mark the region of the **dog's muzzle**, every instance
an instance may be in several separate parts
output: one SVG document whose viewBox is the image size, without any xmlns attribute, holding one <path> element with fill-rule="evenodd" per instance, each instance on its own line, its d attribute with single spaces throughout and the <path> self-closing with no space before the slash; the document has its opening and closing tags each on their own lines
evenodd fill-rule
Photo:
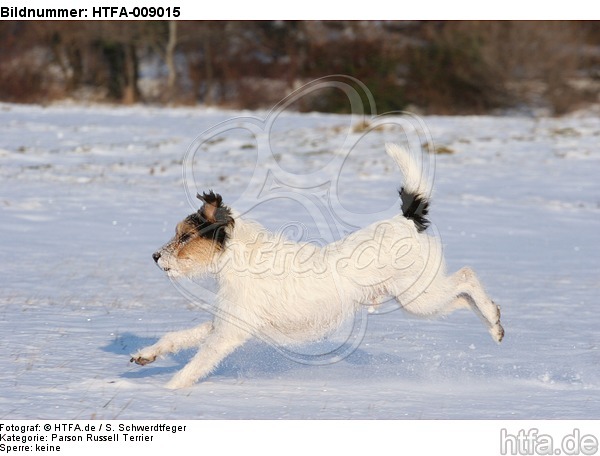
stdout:
<svg viewBox="0 0 600 456">
<path fill-rule="evenodd" d="M 160 252 L 156 252 L 152 254 L 152 257 L 159 268 L 166 272 L 167 272 L 171 269 L 170 268 L 162 266 L 163 265 L 159 264 L 159 261 L 161 257 L 161 253 Z"/>
</svg>

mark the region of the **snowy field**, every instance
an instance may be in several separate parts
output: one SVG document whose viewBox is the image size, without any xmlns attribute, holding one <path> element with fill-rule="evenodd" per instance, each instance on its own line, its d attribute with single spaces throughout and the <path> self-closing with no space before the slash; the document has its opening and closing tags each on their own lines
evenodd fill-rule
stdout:
<svg viewBox="0 0 600 456">
<path fill-rule="evenodd" d="M 258 123 L 241 117 L 267 114 L 186 108 L 79 106 L 22 106 L 2 104 L 0 108 L 0 349 L 0 418 L 81 419 L 333 419 L 597 419 L 600 415 L 600 338 L 598 308 L 600 289 L 600 118 L 583 114 L 562 118 L 501 117 L 425 117 L 424 123 L 441 153 L 435 156 L 435 185 L 431 213 L 434 229 L 443 241 L 450 271 L 470 264 L 502 310 L 506 336 L 502 345 L 495 344 L 472 312 L 457 312 L 441 320 L 418 320 L 399 311 L 370 315 L 362 342 L 343 361 L 319 366 L 296 362 L 262 341 L 250 342 L 230 356 L 209 379 L 186 390 L 170 391 L 162 387 L 193 353 L 183 352 L 143 367 L 129 363 L 130 353 L 157 340 L 164 332 L 193 326 L 211 317 L 179 292 L 152 260 L 151 254 L 172 236 L 175 224 L 193 210 L 185 189 L 217 190 L 229 204 L 273 230 L 302 226 L 301 238 L 329 240 L 397 211 L 400 174 L 382 149 L 385 141 L 404 141 L 406 133 L 398 123 L 365 131 L 356 128 L 356 119 L 348 116 L 282 113 L 267 130 L 245 128 Z M 195 141 L 196 136 L 224 121 L 231 127 Z M 196 152 L 184 178 L 181 170 L 190 144 Z M 280 197 L 259 200 L 259 192 L 281 190 Z M 324 201 L 331 203 L 329 215 L 312 210 Z M 270 162 L 260 161 L 266 144 L 274 154 Z M 266 172 L 275 168 L 288 183 Z"/>
</svg>

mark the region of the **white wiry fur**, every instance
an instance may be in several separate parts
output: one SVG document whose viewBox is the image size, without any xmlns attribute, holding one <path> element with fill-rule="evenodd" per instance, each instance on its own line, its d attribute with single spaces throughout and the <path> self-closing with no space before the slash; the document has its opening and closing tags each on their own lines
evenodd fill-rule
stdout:
<svg viewBox="0 0 600 456">
<path fill-rule="evenodd" d="M 407 192 L 424 197 L 428 197 L 431 192 L 430 182 L 426 179 L 423 178 L 422 167 L 423 164 L 419 161 L 401 146 L 393 143 L 387 143 L 385 146 L 387 154 L 393 158 L 400 169 L 404 177 L 404 187 Z"/>
<path fill-rule="evenodd" d="M 210 374 L 223 358 L 252 337 L 266 337 L 279 343 L 300 343 L 322 338 L 359 310 L 361 305 L 371 305 L 389 297 L 395 298 L 402 309 L 418 316 L 442 315 L 461 308 L 471 308 L 483 321 L 495 341 L 500 342 L 503 336 L 499 309 L 487 295 L 472 270 L 466 267 L 451 275 L 446 274 L 441 245 L 438 239 L 419 229 L 409 216 L 399 215 L 387 220 L 377 222 L 325 247 L 290 241 L 270 232 L 256 222 L 242 218 L 221 204 L 220 195 L 209 195 L 219 199 L 210 206 L 208 198 L 199 214 L 203 223 L 221 223 L 227 238 L 220 243 L 205 235 L 177 240 L 189 224 L 182 223 L 175 238 L 153 255 L 158 265 L 174 277 L 210 273 L 217 278 L 219 286 L 214 320 L 191 329 L 166 334 L 157 343 L 141 350 L 132 357 L 132 361 L 144 365 L 162 355 L 197 346 L 199 351 L 186 366 L 172 378 L 166 387 L 173 388 L 187 387 Z M 420 166 L 402 147 L 387 144 L 386 150 L 399 166 L 404 174 L 404 194 L 426 200 L 431 188 L 421 178 Z M 229 219 L 218 219 L 215 208 L 228 215 Z"/>
</svg>

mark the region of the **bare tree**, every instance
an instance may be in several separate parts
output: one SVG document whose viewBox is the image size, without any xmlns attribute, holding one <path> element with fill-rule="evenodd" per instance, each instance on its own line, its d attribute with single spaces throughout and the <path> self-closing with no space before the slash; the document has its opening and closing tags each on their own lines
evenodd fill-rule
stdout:
<svg viewBox="0 0 600 456">
<path fill-rule="evenodd" d="M 173 20 L 169 21 L 168 34 L 168 38 L 165 51 L 165 61 L 168 70 L 167 89 L 167 95 L 169 100 L 173 99 L 176 87 L 177 77 L 177 72 L 175 62 L 175 52 L 177 44 L 177 22 Z"/>
</svg>

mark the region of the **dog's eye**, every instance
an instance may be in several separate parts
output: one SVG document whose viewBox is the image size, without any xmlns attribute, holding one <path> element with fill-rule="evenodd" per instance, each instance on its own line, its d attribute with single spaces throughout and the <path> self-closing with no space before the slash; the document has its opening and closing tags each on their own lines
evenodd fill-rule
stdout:
<svg viewBox="0 0 600 456">
<path fill-rule="evenodd" d="M 189 233 L 183 233 L 179 238 L 179 243 L 183 244 L 187 242 L 191 238 L 191 234 Z"/>
</svg>

